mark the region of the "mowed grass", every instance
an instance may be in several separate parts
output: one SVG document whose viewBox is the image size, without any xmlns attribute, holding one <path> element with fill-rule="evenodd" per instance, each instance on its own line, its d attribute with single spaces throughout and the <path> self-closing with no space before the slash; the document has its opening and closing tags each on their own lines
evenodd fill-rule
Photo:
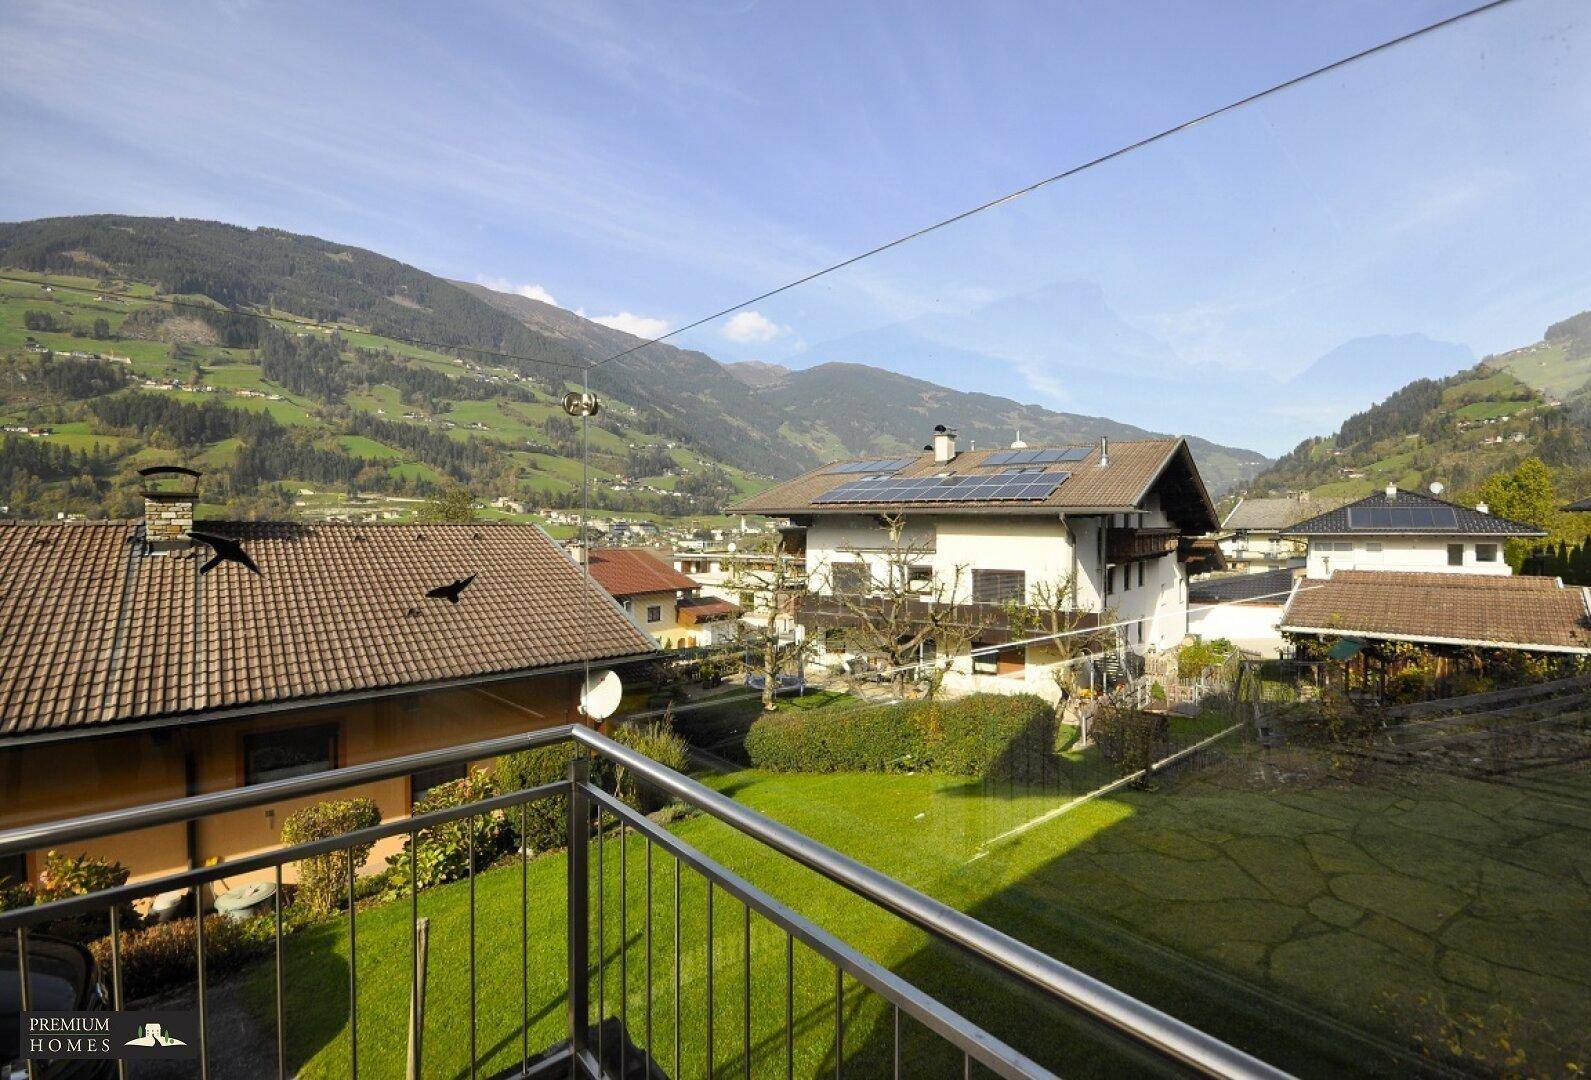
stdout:
<svg viewBox="0 0 1591 1080">
<path fill-rule="evenodd" d="M 1304 1076 L 1418 1074 L 1422 1042 L 1439 1054 L 1449 1026 L 1472 1069 L 1503 1040 L 1526 1057 L 1528 1073 L 1559 1074 L 1583 1064 L 1591 974 L 1591 854 L 1584 774 L 1571 774 L 1549 795 L 1453 779 L 1285 790 L 1250 786 L 1248 768 L 1175 782 L 1170 790 L 1116 793 L 987 848 L 988 839 L 1057 805 L 1054 793 L 924 775 L 773 775 L 744 769 L 705 778 L 724 793 L 1143 999 Z M 1064 1075 L 1147 1075 L 1147 1064 L 1123 1057 L 1086 1024 L 992 979 L 973 961 L 928 943 L 920 932 L 708 818 L 692 817 L 670 827 L 683 840 Z M 674 1040 L 674 869 L 671 857 L 653 850 L 650 907 L 645 842 L 606 840 L 602 896 L 606 1015 L 624 1014 L 635 1041 L 646 1041 L 647 912 L 652 916 L 652 1044 L 671 1075 Z M 520 868 L 488 870 L 476 880 L 477 1055 L 484 1075 L 512 1065 L 520 1057 Z M 347 928 L 341 919 L 293 937 L 288 946 L 289 1040 L 306 1076 L 347 1074 Z M 364 910 L 358 917 L 360 1074 L 400 1076 L 409 973 L 407 902 Z M 464 882 L 422 894 L 420 914 L 432 920 L 426 1048 L 429 1074 L 462 1075 L 469 1056 L 469 889 Z M 526 871 L 531 1051 L 564 1039 L 564 858 L 532 859 Z M 744 909 L 714 890 L 714 1058 L 719 1070 L 742 1071 L 746 996 Z M 707 887 L 687 869 L 680 884 L 680 1038 L 685 1075 L 706 1071 Z M 784 1072 L 785 935 L 754 917 L 750 960 L 752 1073 Z M 833 1072 L 834 969 L 798 946 L 794 995 L 796 1076 Z M 847 978 L 844 1016 L 847 1071 L 868 1076 L 888 1066 L 890 1010 Z M 960 1061 L 908 1022 L 905 1075 L 954 1074 Z M 274 1011 L 269 964 L 247 976 L 246 999 L 268 1026 Z M 622 865 L 629 905 L 618 904 Z"/>
</svg>

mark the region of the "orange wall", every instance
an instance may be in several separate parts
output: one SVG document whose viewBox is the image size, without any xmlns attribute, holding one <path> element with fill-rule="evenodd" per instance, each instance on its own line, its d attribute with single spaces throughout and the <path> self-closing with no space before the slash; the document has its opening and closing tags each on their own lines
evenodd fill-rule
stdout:
<svg viewBox="0 0 1591 1080">
<path fill-rule="evenodd" d="M 244 720 L 197 723 L 183 727 L 0 750 L 0 824 L 11 827 L 181 797 L 185 794 L 184 759 L 193 753 L 198 794 L 229 789 L 243 784 L 243 742 L 248 733 L 330 723 L 338 725 L 338 766 L 355 765 L 574 721 L 578 679 L 569 675 L 501 682 L 481 689 L 445 690 L 407 697 L 273 714 Z M 336 792 L 218 815 L 197 822 L 194 832 L 195 862 L 232 859 L 279 845 L 281 825 L 293 811 L 318 801 L 363 796 L 375 801 L 385 821 L 408 816 L 411 782 L 404 776 Z M 134 881 L 188 868 L 188 826 L 178 823 L 66 845 L 68 854 L 83 852 L 114 859 L 129 868 Z M 401 837 L 377 844 L 365 872 L 382 869 L 386 855 L 402 848 Z M 273 876 L 267 871 L 225 879 L 225 887 Z M 30 874 L 37 874 L 42 852 L 29 859 Z M 289 863 L 283 877 L 292 881 L 294 868 Z"/>
</svg>

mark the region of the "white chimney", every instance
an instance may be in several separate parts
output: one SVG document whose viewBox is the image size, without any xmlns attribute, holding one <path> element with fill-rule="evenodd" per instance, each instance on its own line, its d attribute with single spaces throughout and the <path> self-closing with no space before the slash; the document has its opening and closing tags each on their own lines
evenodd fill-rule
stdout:
<svg viewBox="0 0 1591 1080">
<path fill-rule="evenodd" d="M 1105 467 L 1109 465 L 1109 451 L 1108 436 L 1101 436 L 1099 448 L 1099 456 L 1098 467 Z"/>
<path fill-rule="evenodd" d="M 587 562 L 588 548 L 577 539 L 570 539 L 565 546 L 566 551 L 576 565 L 584 567 Z"/>
<path fill-rule="evenodd" d="M 1385 489 L 1385 495 L 1387 499 L 1392 500 L 1396 498 L 1397 494 L 1397 489 L 1395 484 L 1389 483 Z"/>
<path fill-rule="evenodd" d="M 1476 510 L 1480 513 L 1485 514 L 1489 514 L 1489 505 L 1483 501 L 1476 504 Z"/>
<path fill-rule="evenodd" d="M 933 445 L 936 463 L 946 463 L 952 461 L 956 456 L 956 432 L 941 425 L 937 425 L 934 430 Z"/>
</svg>

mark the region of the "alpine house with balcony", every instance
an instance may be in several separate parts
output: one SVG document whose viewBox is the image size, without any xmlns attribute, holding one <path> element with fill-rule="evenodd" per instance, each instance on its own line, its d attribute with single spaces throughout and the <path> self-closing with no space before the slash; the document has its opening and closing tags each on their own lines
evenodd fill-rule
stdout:
<svg viewBox="0 0 1591 1080">
<path fill-rule="evenodd" d="M 953 605 L 966 611 L 965 625 L 975 628 L 969 657 L 950 666 L 980 688 L 1057 693 L 1049 669 L 1060 658 L 1047 646 L 1020 643 L 1043 632 L 1011 619 L 1012 607 L 1061 607 L 1086 616 L 1073 626 L 1097 625 L 1101 612 L 1120 622 L 1125 646 L 1139 653 L 1176 647 L 1187 633 L 1187 563 L 1193 539 L 1214 530 L 1219 520 L 1185 441 L 1171 438 L 1063 446 L 960 451 L 955 432 L 940 427 L 923 453 L 911 456 L 834 462 L 745 500 L 734 511 L 782 517 L 805 529 L 807 592 L 798 605 L 798 624 L 821 642 L 820 653 L 848 664 L 846 627 L 856 622 L 858 598 L 887 603 L 916 595 L 924 606 Z"/>
</svg>

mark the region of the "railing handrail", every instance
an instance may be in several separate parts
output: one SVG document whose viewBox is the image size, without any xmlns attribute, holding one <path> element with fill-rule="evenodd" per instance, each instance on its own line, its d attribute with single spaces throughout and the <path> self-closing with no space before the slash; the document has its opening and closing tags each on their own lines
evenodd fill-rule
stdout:
<svg viewBox="0 0 1591 1080">
<path fill-rule="evenodd" d="M 407 774 L 433 766 L 480 759 L 570 740 L 632 771 L 641 778 L 935 936 L 960 947 L 997 968 L 1117 1029 L 1134 1041 L 1208 1075 L 1259 1080 L 1282 1080 L 1288 1074 L 811 838 L 745 806 L 585 726 L 564 725 L 261 784 L 0 831 L 0 856 L 282 801 Z"/>
<path fill-rule="evenodd" d="M 959 946 L 1008 973 L 1114 1027 L 1137 1042 L 1211 1076 L 1280 1080 L 1286 1073 L 1100 981 L 803 834 L 757 812 L 589 728 L 575 728 L 574 740 L 627 767 L 656 787 L 705 812 L 939 938 Z"/>
</svg>

